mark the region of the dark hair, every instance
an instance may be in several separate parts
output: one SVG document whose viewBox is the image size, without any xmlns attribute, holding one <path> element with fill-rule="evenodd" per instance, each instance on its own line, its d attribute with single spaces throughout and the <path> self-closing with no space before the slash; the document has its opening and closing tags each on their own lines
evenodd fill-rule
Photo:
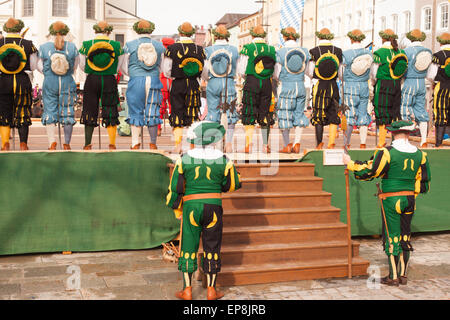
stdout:
<svg viewBox="0 0 450 320">
<path fill-rule="evenodd" d="M 391 39 L 391 43 L 393 48 L 395 52 L 399 51 L 399 46 L 397 40 L 398 39 L 393 39 L 395 38 Z"/>
</svg>

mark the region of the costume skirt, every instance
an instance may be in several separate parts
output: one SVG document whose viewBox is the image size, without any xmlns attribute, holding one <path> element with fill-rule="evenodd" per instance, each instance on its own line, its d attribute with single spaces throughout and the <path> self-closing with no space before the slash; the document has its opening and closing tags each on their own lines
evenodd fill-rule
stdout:
<svg viewBox="0 0 450 320">
<path fill-rule="evenodd" d="M 0 74 L 0 126 L 9 126 L 12 128 L 19 128 L 25 126 L 29 126 L 32 124 L 31 119 L 32 93 L 32 85 L 29 76 L 24 72 L 14 75 Z"/>
</svg>

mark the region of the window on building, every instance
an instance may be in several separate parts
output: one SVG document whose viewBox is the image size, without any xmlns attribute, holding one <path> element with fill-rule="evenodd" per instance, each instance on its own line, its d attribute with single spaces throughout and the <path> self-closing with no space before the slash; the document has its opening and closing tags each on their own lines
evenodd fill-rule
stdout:
<svg viewBox="0 0 450 320">
<path fill-rule="evenodd" d="M 352 27 L 352 16 L 351 14 L 347 14 L 346 17 L 346 30 L 350 30 L 354 29 Z"/>
<path fill-rule="evenodd" d="M 422 27 L 424 30 L 425 31 L 429 31 L 431 30 L 432 16 L 432 11 L 431 7 L 425 7 L 422 11 Z"/>
<path fill-rule="evenodd" d="M 56 17 L 68 17 L 68 0 L 53 0 L 52 3 L 52 15 Z"/>
<path fill-rule="evenodd" d="M 342 18 L 338 17 L 336 19 L 336 31 L 337 35 L 341 35 L 342 31 L 341 23 L 341 19 Z"/>
<path fill-rule="evenodd" d="M 95 19 L 96 9 L 95 11 L 96 1 L 94 0 L 87 0 L 86 3 L 86 18 L 89 19 Z"/>
<path fill-rule="evenodd" d="M 123 34 L 116 34 L 115 37 L 115 41 L 117 41 L 121 43 L 122 47 L 124 46 L 125 42 L 125 35 Z"/>
<path fill-rule="evenodd" d="M 330 30 L 334 30 L 333 20 L 331 19 L 328 20 L 328 25 Z"/>
<path fill-rule="evenodd" d="M 386 17 L 382 17 L 381 16 L 380 21 L 381 30 L 385 30 L 386 28 Z"/>
<path fill-rule="evenodd" d="M 372 8 L 368 8 L 366 11 L 366 19 L 365 17 L 366 23 L 365 22 L 366 29 L 372 29 L 373 19 Z"/>
<path fill-rule="evenodd" d="M 399 15 L 395 14 L 391 16 L 392 24 L 392 28 L 397 35 L 398 32 L 398 16 Z"/>
<path fill-rule="evenodd" d="M 411 12 L 409 11 L 405 11 L 407 12 L 404 12 L 405 23 L 405 27 L 404 32 L 406 33 L 410 31 L 411 29 Z"/>
<path fill-rule="evenodd" d="M 440 20 L 439 25 L 440 29 L 447 29 L 449 25 L 448 22 L 449 18 L 448 9 L 448 3 L 443 3 L 439 6 L 440 14 Z"/>
<path fill-rule="evenodd" d="M 29 17 L 34 15 L 34 0 L 24 0 L 23 3 L 23 17 Z"/>
</svg>

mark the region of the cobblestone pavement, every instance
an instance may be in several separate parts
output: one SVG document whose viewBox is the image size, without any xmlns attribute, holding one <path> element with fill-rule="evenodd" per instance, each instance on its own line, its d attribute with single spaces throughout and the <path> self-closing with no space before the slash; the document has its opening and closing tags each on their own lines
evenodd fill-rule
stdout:
<svg viewBox="0 0 450 320">
<path fill-rule="evenodd" d="M 176 265 L 162 260 L 162 249 L 151 250 L 92 253 L 76 253 L 71 255 L 53 254 L 0 257 L 0 299 L 7 300 L 173 300 L 175 291 L 179 290 L 182 283 L 181 277 L 177 270 Z M 416 250 L 413 254 L 410 268 L 408 285 L 397 287 L 378 287 L 367 277 L 359 277 L 351 279 L 331 279 L 233 287 L 223 288 L 227 300 L 402 300 L 421 300 L 450 299 L 450 232 L 445 233 L 416 235 L 413 244 Z M 386 258 L 381 249 L 380 239 L 371 238 L 356 239 L 361 243 L 361 256 L 371 262 L 371 268 L 384 276 L 387 272 Z M 194 286 L 194 299 L 204 300 L 206 293 L 197 281 Z M 76 274 L 81 280 L 78 287 Z"/>
</svg>

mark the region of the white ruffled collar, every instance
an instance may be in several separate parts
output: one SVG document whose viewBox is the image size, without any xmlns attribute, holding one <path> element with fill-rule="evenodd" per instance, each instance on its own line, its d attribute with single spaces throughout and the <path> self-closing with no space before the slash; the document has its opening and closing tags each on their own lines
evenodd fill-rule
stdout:
<svg viewBox="0 0 450 320">
<path fill-rule="evenodd" d="M 224 157 L 224 153 L 219 150 L 212 148 L 195 148 L 188 151 L 188 155 L 192 158 L 206 160 L 216 160 Z"/>
<path fill-rule="evenodd" d="M 397 139 L 393 141 L 392 146 L 397 150 L 401 152 L 408 153 L 416 153 L 418 150 L 418 148 L 414 146 L 410 143 L 408 139 Z"/>
</svg>

